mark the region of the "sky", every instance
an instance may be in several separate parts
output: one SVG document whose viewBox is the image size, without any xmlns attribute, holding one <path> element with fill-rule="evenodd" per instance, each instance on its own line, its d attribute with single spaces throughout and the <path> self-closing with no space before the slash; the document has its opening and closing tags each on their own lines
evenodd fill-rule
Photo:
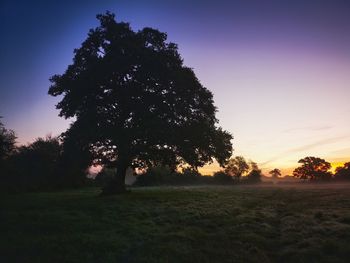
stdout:
<svg viewBox="0 0 350 263">
<path fill-rule="evenodd" d="M 60 100 L 47 95 L 50 75 L 62 73 L 72 61 L 74 48 L 78 48 L 87 35 L 88 30 L 98 25 L 95 15 L 108 10 L 116 14 L 117 21 L 129 22 L 134 31 L 150 26 L 167 33 L 169 41 L 177 43 L 185 64 L 192 68 L 203 85 L 213 92 L 215 104 L 218 108 L 217 116 L 222 127 L 233 134 L 234 155 L 242 155 L 257 162 L 264 171 L 279 167 L 285 174 L 290 173 L 300 159 L 307 156 L 317 156 L 330 161 L 334 166 L 350 160 L 350 3 L 346 0 L 289 0 L 193 1 L 188 0 L 170 1 L 149 1 L 145 0 L 125 1 L 108 0 L 94 1 L 32 1 L 0 0 L 0 115 L 7 128 L 15 130 L 19 144 L 25 144 L 48 134 L 57 135 L 66 130 L 72 120 L 65 120 L 59 117 L 54 105 Z M 204 168 L 204 174 L 218 169 L 216 165 Z"/>
</svg>

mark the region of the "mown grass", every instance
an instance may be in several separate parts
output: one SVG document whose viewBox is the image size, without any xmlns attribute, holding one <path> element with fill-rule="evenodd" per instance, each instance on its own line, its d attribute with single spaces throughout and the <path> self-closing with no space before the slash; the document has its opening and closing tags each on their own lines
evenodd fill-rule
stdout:
<svg viewBox="0 0 350 263">
<path fill-rule="evenodd" d="M 212 187 L 146 188 L 133 189 L 129 194 L 111 197 L 97 197 L 99 190 L 95 188 L 51 193 L 32 193 L 1 196 L 0 227 L 0 262 L 185 262 L 347 262 L 350 257 L 350 189 L 346 187 L 298 187 Z"/>
</svg>

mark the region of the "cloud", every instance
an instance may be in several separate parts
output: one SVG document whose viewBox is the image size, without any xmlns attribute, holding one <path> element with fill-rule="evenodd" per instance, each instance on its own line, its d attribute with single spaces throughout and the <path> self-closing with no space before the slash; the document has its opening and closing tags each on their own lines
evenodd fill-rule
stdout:
<svg viewBox="0 0 350 263">
<path fill-rule="evenodd" d="M 264 166 L 270 163 L 279 159 L 283 158 L 288 155 L 294 153 L 302 152 L 308 150 L 324 145 L 332 144 L 333 143 L 338 142 L 345 139 L 349 139 L 350 137 L 349 135 L 344 135 L 346 136 L 339 136 L 325 139 L 321 140 L 305 145 L 299 147 L 293 148 L 281 153 L 282 154 L 277 155 L 269 160 L 259 164 L 262 166 Z"/>
<path fill-rule="evenodd" d="M 287 129 L 282 132 L 285 133 L 289 133 L 299 131 L 306 131 L 304 130 L 313 131 L 321 131 L 328 130 L 332 128 L 333 128 L 333 126 L 327 125 L 319 125 L 317 126 L 308 126 L 296 128 Z"/>
<path fill-rule="evenodd" d="M 344 149 L 339 149 L 331 152 L 332 154 L 341 155 L 339 154 L 344 155 L 350 155 L 350 148 L 342 148 Z"/>
<path fill-rule="evenodd" d="M 303 151 L 309 150 L 320 146 L 334 143 L 344 139 L 350 138 L 349 134 L 345 136 L 341 136 L 330 138 L 325 139 L 317 141 L 313 143 L 309 144 L 299 147 L 291 149 L 285 152 L 285 154 L 289 153 L 293 153 Z"/>
</svg>

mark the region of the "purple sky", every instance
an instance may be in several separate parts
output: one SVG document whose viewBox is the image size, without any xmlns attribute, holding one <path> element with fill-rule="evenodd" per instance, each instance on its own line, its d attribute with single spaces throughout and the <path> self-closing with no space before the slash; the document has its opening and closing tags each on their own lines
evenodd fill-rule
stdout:
<svg viewBox="0 0 350 263">
<path fill-rule="evenodd" d="M 186 65 L 193 67 L 202 84 L 213 92 L 221 126 L 233 134 L 235 153 L 255 160 L 265 169 L 278 167 L 286 170 L 297 165 L 298 159 L 311 155 L 322 157 L 334 163 L 350 160 L 350 33 L 350 2 L 345 0 L 264 1 L 260 0 L 225 1 L 52 1 L 5 1 L 0 2 L 1 35 L 0 50 L 0 112 L 7 127 L 16 130 L 19 143 L 31 142 L 34 138 L 51 133 L 56 136 L 68 127 L 69 121 L 59 118 L 54 106 L 58 100 L 47 95 L 50 75 L 63 72 L 72 59 L 73 49 L 80 46 L 89 29 L 97 25 L 96 14 L 109 10 L 116 13 L 117 19 L 129 22 L 134 29 L 150 26 L 168 33 L 169 40 L 178 44 Z"/>
</svg>

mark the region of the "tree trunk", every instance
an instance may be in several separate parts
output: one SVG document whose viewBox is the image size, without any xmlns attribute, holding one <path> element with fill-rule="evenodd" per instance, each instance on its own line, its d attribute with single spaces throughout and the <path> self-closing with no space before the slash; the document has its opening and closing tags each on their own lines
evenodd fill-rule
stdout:
<svg viewBox="0 0 350 263">
<path fill-rule="evenodd" d="M 125 184 L 125 181 L 126 171 L 128 167 L 128 162 L 121 160 L 119 160 L 117 166 L 117 170 L 115 175 L 112 180 L 108 185 L 104 187 L 102 192 L 101 195 L 112 195 L 125 193 L 127 192 Z"/>
</svg>

